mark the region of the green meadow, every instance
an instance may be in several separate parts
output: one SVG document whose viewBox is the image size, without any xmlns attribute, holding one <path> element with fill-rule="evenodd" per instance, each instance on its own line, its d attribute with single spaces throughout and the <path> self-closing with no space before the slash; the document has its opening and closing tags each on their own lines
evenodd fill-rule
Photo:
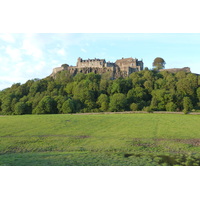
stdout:
<svg viewBox="0 0 200 200">
<path fill-rule="evenodd" d="M 75 114 L 33 115 L 11 116 L 0 116 L 0 165 L 3 166 L 170 166 L 174 165 L 183 166 L 200 166 L 200 115 L 166 114 L 141 113 L 139 114 L 98 114 L 82 115 Z"/>
</svg>

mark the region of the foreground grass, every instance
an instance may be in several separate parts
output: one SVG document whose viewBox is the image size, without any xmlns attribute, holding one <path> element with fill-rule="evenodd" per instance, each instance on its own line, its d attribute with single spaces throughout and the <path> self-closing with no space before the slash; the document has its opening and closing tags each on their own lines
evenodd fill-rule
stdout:
<svg viewBox="0 0 200 200">
<path fill-rule="evenodd" d="M 88 165 L 92 166 L 97 165 L 134 165 L 138 166 L 165 165 L 200 165 L 200 132 L 199 115 L 183 115 L 161 114 L 101 114 L 97 115 L 36 115 L 14 116 L 8 116 L 0 117 L 0 165 L 33 165 L 66 165 L 70 166 L 79 165 L 83 166 Z"/>
</svg>

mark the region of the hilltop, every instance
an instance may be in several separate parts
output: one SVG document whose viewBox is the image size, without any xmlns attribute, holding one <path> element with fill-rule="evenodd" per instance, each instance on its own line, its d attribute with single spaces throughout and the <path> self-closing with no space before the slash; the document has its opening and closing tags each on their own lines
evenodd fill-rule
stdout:
<svg viewBox="0 0 200 200">
<path fill-rule="evenodd" d="M 92 72 L 96 74 L 107 74 L 107 76 L 111 78 L 109 79 L 123 78 L 128 77 L 131 73 L 138 72 L 144 70 L 144 65 L 143 60 L 138 60 L 137 58 L 133 59 L 132 57 L 128 58 L 122 58 L 117 60 L 114 63 L 109 61 L 107 63 L 105 59 L 96 59 L 98 58 L 93 59 L 83 60 L 80 56 L 77 60 L 77 62 L 76 66 L 69 66 L 68 64 L 64 64 L 59 67 L 54 68 L 52 73 L 49 77 L 55 77 L 58 72 L 64 71 L 68 71 L 71 75 L 75 76 L 76 74 L 81 73 L 87 74 Z M 159 71 L 167 71 L 173 73 L 180 72 L 178 71 L 183 71 L 188 73 L 192 72 L 191 71 L 189 67 L 186 67 L 182 68 L 161 69 L 157 70 Z"/>
<path fill-rule="evenodd" d="M 69 113 L 105 112 L 134 111 L 183 111 L 186 113 L 192 110 L 200 110 L 200 76 L 186 71 L 189 69 L 187 68 L 174 73 L 167 70 L 153 70 L 143 69 L 140 60 L 132 59 L 125 59 L 118 60 L 113 64 L 109 64 L 103 60 L 97 60 L 85 61 L 80 59 L 76 67 L 63 66 L 64 70 L 54 70 L 55 73 L 48 77 L 40 80 L 39 79 L 29 80 L 24 84 L 17 83 L 6 89 L 0 92 L 0 114 L 46 114 Z M 103 73 L 101 74 L 95 73 L 96 67 L 93 62 L 103 66 L 98 69 L 111 69 L 120 68 L 120 72 L 126 72 L 122 70 L 128 69 L 127 74 L 131 69 L 136 71 L 125 75 L 127 76 L 118 78 L 110 77 L 110 73 Z M 88 69 L 93 69 L 93 71 L 81 71 L 83 68 Z M 74 69 L 79 70 L 78 73 L 71 73 Z M 130 65 L 131 61 L 136 64 L 131 67 Z M 141 66 L 136 63 L 140 62 Z"/>
<path fill-rule="evenodd" d="M 98 74 L 102 74 L 107 73 L 111 79 L 115 79 L 121 77 L 125 78 L 126 77 L 130 75 L 131 73 L 143 70 L 143 60 L 139 61 L 137 58 L 133 59 L 132 57 L 119 59 L 114 63 L 110 62 L 111 61 L 107 62 L 106 61 L 105 59 L 96 59 L 98 58 L 93 59 L 83 60 L 83 59 L 79 57 L 77 61 L 77 65 L 75 66 L 69 66 L 68 64 L 64 64 L 60 67 L 54 68 L 52 74 L 49 76 L 54 77 L 55 77 L 58 72 L 66 70 L 70 72 L 69 73 L 73 75 L 73 76 L 79 73 L 83 73 L 85 74 L 93 72 L 93 73 Z"/>
</svg>

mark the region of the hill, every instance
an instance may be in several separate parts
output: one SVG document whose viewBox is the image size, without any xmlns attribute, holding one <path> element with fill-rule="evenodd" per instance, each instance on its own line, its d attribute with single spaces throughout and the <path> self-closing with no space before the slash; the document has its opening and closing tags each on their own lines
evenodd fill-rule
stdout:
<svg viewBox="0 0 200 200">
<path fill-rule="evenodd" d="M 40 79 L 29 80 L 24 84 L 17 83 L 12 85 L 13 86 L 0 92 L 0 114 L 4 115 L 15 114 L 52 114 L 71 113 L 104 112 L 108 111 L 112 112 L 125 111 L 135 111 L 139 110 L 150 111 L 183 111 L 186 113 L 192 110 L 200 110 L 200 101 L 200 76 L 198 75 L 181 71 L 174 73 L 166 71 L 159 72 L 152 70 L 143 70 L 141 71 L 132 73 L 128 77 L 111 80 L 109 74 L 79 73 L 74 76 L 67 71 L 58 72 L 55 77 L 49 77 L 39 80 Z"/>
</svg>

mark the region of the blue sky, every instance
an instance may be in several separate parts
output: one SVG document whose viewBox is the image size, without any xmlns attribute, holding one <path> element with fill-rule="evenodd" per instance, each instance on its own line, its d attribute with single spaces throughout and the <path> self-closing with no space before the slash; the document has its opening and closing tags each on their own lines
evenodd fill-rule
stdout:
<svg viewBox="0 0 200 200">
<path fill-rule="evenodd" d="M 193 73 L 200 73 L 200 33 L 115 33 L 72 33 L 68 34 L 62 33 L 50 33 L 32 34 L 28 33 L 24 34 L 19 33 L 11 34 L 0 34 L 0 90 L 10 86 L 14 83 L 18 82 L 23 83 L 30 79 L 37 78 L 43 78 L 51 74 L 53 68 L 58 67 L 62 64 L 66 63 L 75 66 L 78 57 L 82 57 L 83 59 L 94 58 L 104 58 L 108 61 L 115 62 L 117 59 L 129 57 L 143 59 L 144 65 L 146 67 L 152 68 L 152 63 L 155 57 L 162 57 L 166 62 L 166 68 L 175 68 L 190 67 Z"/>
</svg>

